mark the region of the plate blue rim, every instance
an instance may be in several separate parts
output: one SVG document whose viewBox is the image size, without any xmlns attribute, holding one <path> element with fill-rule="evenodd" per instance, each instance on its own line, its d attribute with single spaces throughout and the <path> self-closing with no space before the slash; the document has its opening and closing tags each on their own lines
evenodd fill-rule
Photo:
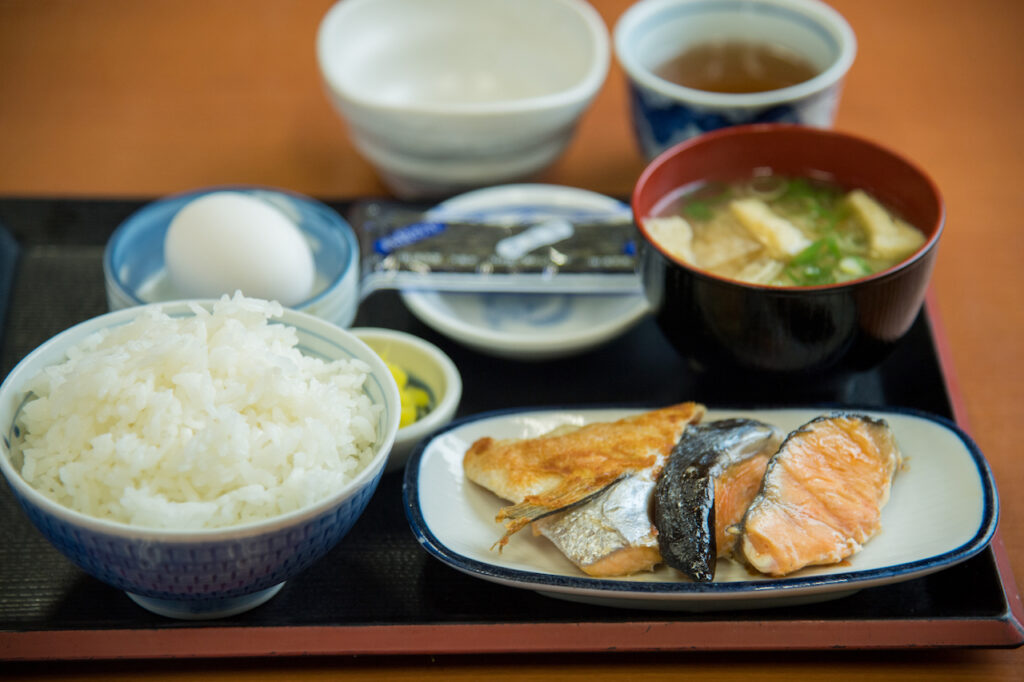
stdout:
<svg viewBox="0 0 1024 682">
<path fill-rule="evenodd" d="M 618 409 L 652 409 L 657 406 L 632 404 L 609 404 L 521 407 L 479 413 L 455 420 L 423 439 L 414 449 L 404 472 L 402 496 L 406 518 L 419 544 L 432 556 L 453 568 L 483 578 L 531 589 L 576 590 L 589 594 L 606 593 L 608 597 L 637 596 L 683 597 L 688 595 L 738 597 L 770 594 L 781 597 L 790 592 L 839 587 L 856 590 L 878 581 L 933 572 L 971 558 L 987 547 L 997 528 L 999 513 L 998 496 L 990 467 L 974 440 L 954 422 L 946 418 L 912 408 L 821 403 L 801 406 L 772 406 L 729 405 L 730 410 L 764 410 L 782 408 L 859 411 L 908 415 L 933 422 L 948 429 L 961 440 L 977 469 L 982 489 L 982 519 L 976 534 L 961 546 L 942 554 L 911 562 L 873 569 L 779 579 L 717 583 L 669 582 L 644 582 L 558 575 L 508 568 L 475 560 L 451 550 L 432 533 L 421 512 L 418 484 L 422 459 L 431 442 L 444 434 L 474 421 L 526 413 Z"/>
</svg>

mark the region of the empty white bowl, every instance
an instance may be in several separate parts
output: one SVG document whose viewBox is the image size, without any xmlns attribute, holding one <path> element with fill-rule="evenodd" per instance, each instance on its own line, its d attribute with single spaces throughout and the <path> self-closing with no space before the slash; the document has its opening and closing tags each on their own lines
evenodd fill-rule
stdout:
<svg viewBox="0 0 1024 682">
<path fill-rule="evenodd" d="M 525 177 L 551 164 L 569 144 L 576 122 L 605 81 L 610 61 L 609 32 L 599 14 L 584 0 L 345 0 L 332 6 L 320 24 L 317 40 L 318 64 L 331 101 L 347 123 L 351 139 L 394 193 L 403 197 L 439 196 Z"/>
<path fill-rule="evenodd" d="M 461 376 L 454 362 L 437 346 L 409 333 L 383 328 L 356 328 L 351 330 L 352 334 L 365 343 L 385 361 L 399 366 L 409 374 L 410 378 L 425 387 L 433 396 L 433 406 L 427 414 L 412 424 L 399 428 L 386 467 L 386 473 L 404 468 L 413 447 L 426 436 L 452 420 L 461 399 L 462 391 Z"/>
</svg>

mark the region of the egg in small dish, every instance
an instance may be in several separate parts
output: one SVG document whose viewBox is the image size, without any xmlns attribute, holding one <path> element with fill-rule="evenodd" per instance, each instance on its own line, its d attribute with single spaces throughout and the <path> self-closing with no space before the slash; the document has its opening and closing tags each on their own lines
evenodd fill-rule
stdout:
<svg viewBox="0 0 1024 682">
<path fill-rule="evenodd" d="M 198 297 L 215 298 L 240 291 L 247 296 L 276 301 L 289 308 L 314 315 L 345 328 L 354 320 L 358 304 L 359 248 L 353 229 L 335 210 L 318 201 L 287 190 L 250 186 L 226 186 L 200 189 L 164 197 L 140 207 L 117 227 L 106 244 L 103 265 L 108 304 L 111 311 L 142 304 Z"/>
</svg>

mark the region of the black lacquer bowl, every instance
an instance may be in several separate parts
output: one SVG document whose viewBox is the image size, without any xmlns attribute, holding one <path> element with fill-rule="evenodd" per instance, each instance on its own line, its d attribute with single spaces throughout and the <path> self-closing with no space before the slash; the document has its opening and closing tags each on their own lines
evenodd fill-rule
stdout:
<svg viewBox="0 0 1024 682">
<path fill-rule="evenodd" d="M 722 129 L 679 144 L 653 160 L 639 178 L 631 201 L 641 236 L 639 265 L 643 286 L 658 324 L 665 336 L 697 371 L 713 374 L 741 371 L 773 376 L 834 376 L 845 371 L 865 369 L 880 361 L 904 336 L 921 310 L 944 222 L 944 206 L 940 193 L 928 176 L 904 158 L 870 141 L 836 131 L 781 124 L 763 124 Z M 892 268 L 849 283 L 806 287 L 773 287 L 746 283 L 717 276 L 680 261 L 656 246 L 642 224 L 668 195 L 682 187 L 710 181 L 730 181 L 750 176 L 757 169 L 767 167 L 783 175 L 826 175 L 843 187 L 864 189 L 925 233 L 927 240 L 919 250 Z"/>
</svg>

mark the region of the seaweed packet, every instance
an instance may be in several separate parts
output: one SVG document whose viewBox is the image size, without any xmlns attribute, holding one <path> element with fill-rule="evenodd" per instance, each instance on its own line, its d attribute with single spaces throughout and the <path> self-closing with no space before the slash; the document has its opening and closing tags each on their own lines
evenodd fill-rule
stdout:
<svg viewBox="0 0 1024 682">
<path fill-rule="evenodd" d="M 575 212 L 554 215 L 547 211 L 532 216 L 529 212 L 494 213 L 447 219 L 440 214 L 412 211 L 408 206 L 385 202 L 363 202 L 353 207 L 348 217 L 358 236 L 361 253 L 361 297 L 380 289 L 427 289 L 441 291 L 606 294 L 636 294 L 641 290 L 636 270 L 636 230 L 628 210 L 618 214 Z"/>
</svg>

